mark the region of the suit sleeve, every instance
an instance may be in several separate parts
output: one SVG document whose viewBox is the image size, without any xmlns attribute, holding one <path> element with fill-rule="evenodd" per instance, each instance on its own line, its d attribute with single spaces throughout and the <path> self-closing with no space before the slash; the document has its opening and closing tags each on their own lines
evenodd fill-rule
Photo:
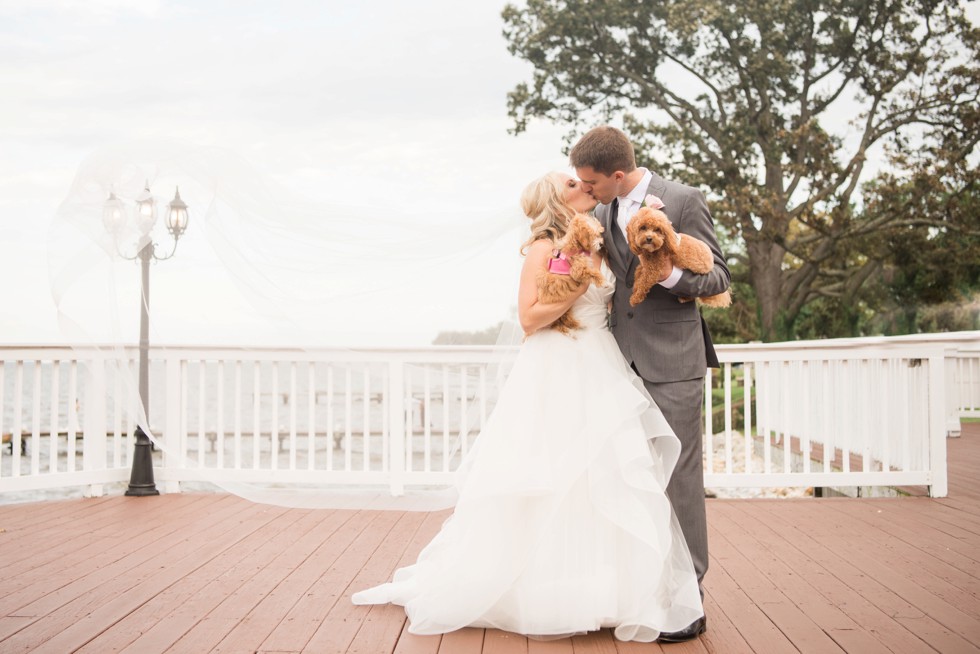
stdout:
<svg viewBox="0 0 980 654">
<path fill-rule="evenodd" d="M 685 202 L 681 212 L 681 218 L 675 228 L 678 232 L 696 237 L 706 243 L 713 253 L 714 265 L 710 272 L 702 275 L 685 270 L 680 280 L 668 291 L 676 296 L 687 297 L 701 297 L 719 294 L 730 288 L 731 276 L 715 234 L 714 225 L 703 194 L 695 189 L 685 195 Z"/>
</svg>

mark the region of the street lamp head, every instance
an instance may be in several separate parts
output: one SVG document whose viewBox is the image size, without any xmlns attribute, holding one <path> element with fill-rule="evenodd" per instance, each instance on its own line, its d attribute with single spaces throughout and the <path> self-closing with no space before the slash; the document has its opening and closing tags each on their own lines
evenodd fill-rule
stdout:
<svg viewBox="0 0 980 654">
<path fill-rule="evenodd" d="M 104 205 L 103 212 L 103 223 L 107 232 L 113 235 L 118 234 L 123 228 L 125 221 L 125 209 L 122 202 L 111 191 L 110 194 Z"/>
<path fill-rule="evenodd" d="M 136 199 L 136 206 L 138 225 L 140 233 L 145 236 L 151 232 L 156 220 L 156 210 L 153 196 L 151 195 L 147 181 L 146 185 L 142 193 Z"/>
<path fill-rule="evenodd" d="M 187 228 L 189 219 L 188 206 L 179 196 L 179 186 L 176 191 L 174 199 L 169 204 L 169 210 L 165 221 L 168 231 L 174 236 L 175 240 L 179 238 Z"/>
</svg>

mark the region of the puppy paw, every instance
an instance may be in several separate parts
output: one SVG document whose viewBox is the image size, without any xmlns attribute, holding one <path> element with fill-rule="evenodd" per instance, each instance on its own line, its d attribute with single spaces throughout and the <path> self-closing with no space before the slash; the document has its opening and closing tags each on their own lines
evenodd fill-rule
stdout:
<svg viewBox="0 0 980 654">
<path fill-rule="evenodd" d="M 718 308 L 726 308 L 730 306 L 732 302 L 732 299 L 730 291 L 725 291 L 725 292 L 717 295 L 704 297 L 699 299 L 700 303 L 707 307 Z"/>
</svg>

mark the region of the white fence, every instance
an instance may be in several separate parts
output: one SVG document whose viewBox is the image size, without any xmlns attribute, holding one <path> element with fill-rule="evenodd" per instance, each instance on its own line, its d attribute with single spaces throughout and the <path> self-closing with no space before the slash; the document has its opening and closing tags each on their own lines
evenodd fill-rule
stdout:
<svg viewBox="0 0 980 654">
<path fill-rule="evenodd" d="M 947 358 L 947 415 L 949 419 L 948 431 L 953 432 L 959 432 L 959 417 L 980 418 L 980 344 L 974 343 L 957 350 L 954 355 Z"/>
<path fill-rule="evenodd" d="M 961 417 L 975 416 L 980 399 L 980 332 L 883 338 L 848 339 L 718 347 L 721 369 L 714 419 L 709 418 L 712 377 L 709 370 L 706 398 L 705 442 L 714 444 L 706 449 L 706 485 L 710 487 L 825 486 L 929 486 L 932 495 L 946 495 L 946 435 L 959 435 Z"/>
<path fill-rule="evenodd" d="M 315 350 L 160 347 L 151 350 L 150 426 L 164 447 L 155 456 L 155 478 L 163 491 L 177 491 L 181 482 L 199 481 L 338 486 L 386 486 L 396 495 L 408 488 L 450 483 L 454 469 L 479 433 L 495 400 L 496 387 L 488 372 L 495 352 L 488 348 L 437 347 L 412 349 Z M 719 347 L 723 368 L 706 378 L 706 485 L 713 487 L 925 485 L 938 496 L 946 494 L 945 435 L 961 416 L 977 416 L 980 403 L 980 333 Z M 58 347 L 0 347 L 0 430 L 6 443 L 0 451 L 0 492 L 84 486 L 89 494 L 102 495 L 104 485 L 129 479 L 134 424 L 122 408 L 135 405 L 135 349 L 119 357 L 111 350 Z"/>
</svg>

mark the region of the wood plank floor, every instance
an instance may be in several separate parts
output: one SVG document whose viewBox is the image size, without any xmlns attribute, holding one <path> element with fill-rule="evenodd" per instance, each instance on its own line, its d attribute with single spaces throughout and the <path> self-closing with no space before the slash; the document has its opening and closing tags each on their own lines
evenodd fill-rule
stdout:
<svg viewBox="0 0 980 654">
<path fill-rule="evenodd" d="M 705 583 L 709 631 L 698 641 L 671 646 L 615 642 L 608 629 L 577 638 L 542 642 L 495 630 L 468 629 L 438 637 L 408 635 L 404 613 L 397 607 L 357 607 L 349 602 L 351 592 L 386 580 L 394 569 L 411 561 L 448 514 L 293 510 L 250 503 L 230 495 L 183 494 L 146 498 L 109 497 L 0 507 L 0 652 L 102 653 L 205 652 L 358 652 L 370 654 L 551 654 L 805 652 L 893 653 L 980 652 L 980 424 L 969 424 L 960 439 L 949 439 L 949 498 L 708 500 L 711 564 Z"/>
</svg>

